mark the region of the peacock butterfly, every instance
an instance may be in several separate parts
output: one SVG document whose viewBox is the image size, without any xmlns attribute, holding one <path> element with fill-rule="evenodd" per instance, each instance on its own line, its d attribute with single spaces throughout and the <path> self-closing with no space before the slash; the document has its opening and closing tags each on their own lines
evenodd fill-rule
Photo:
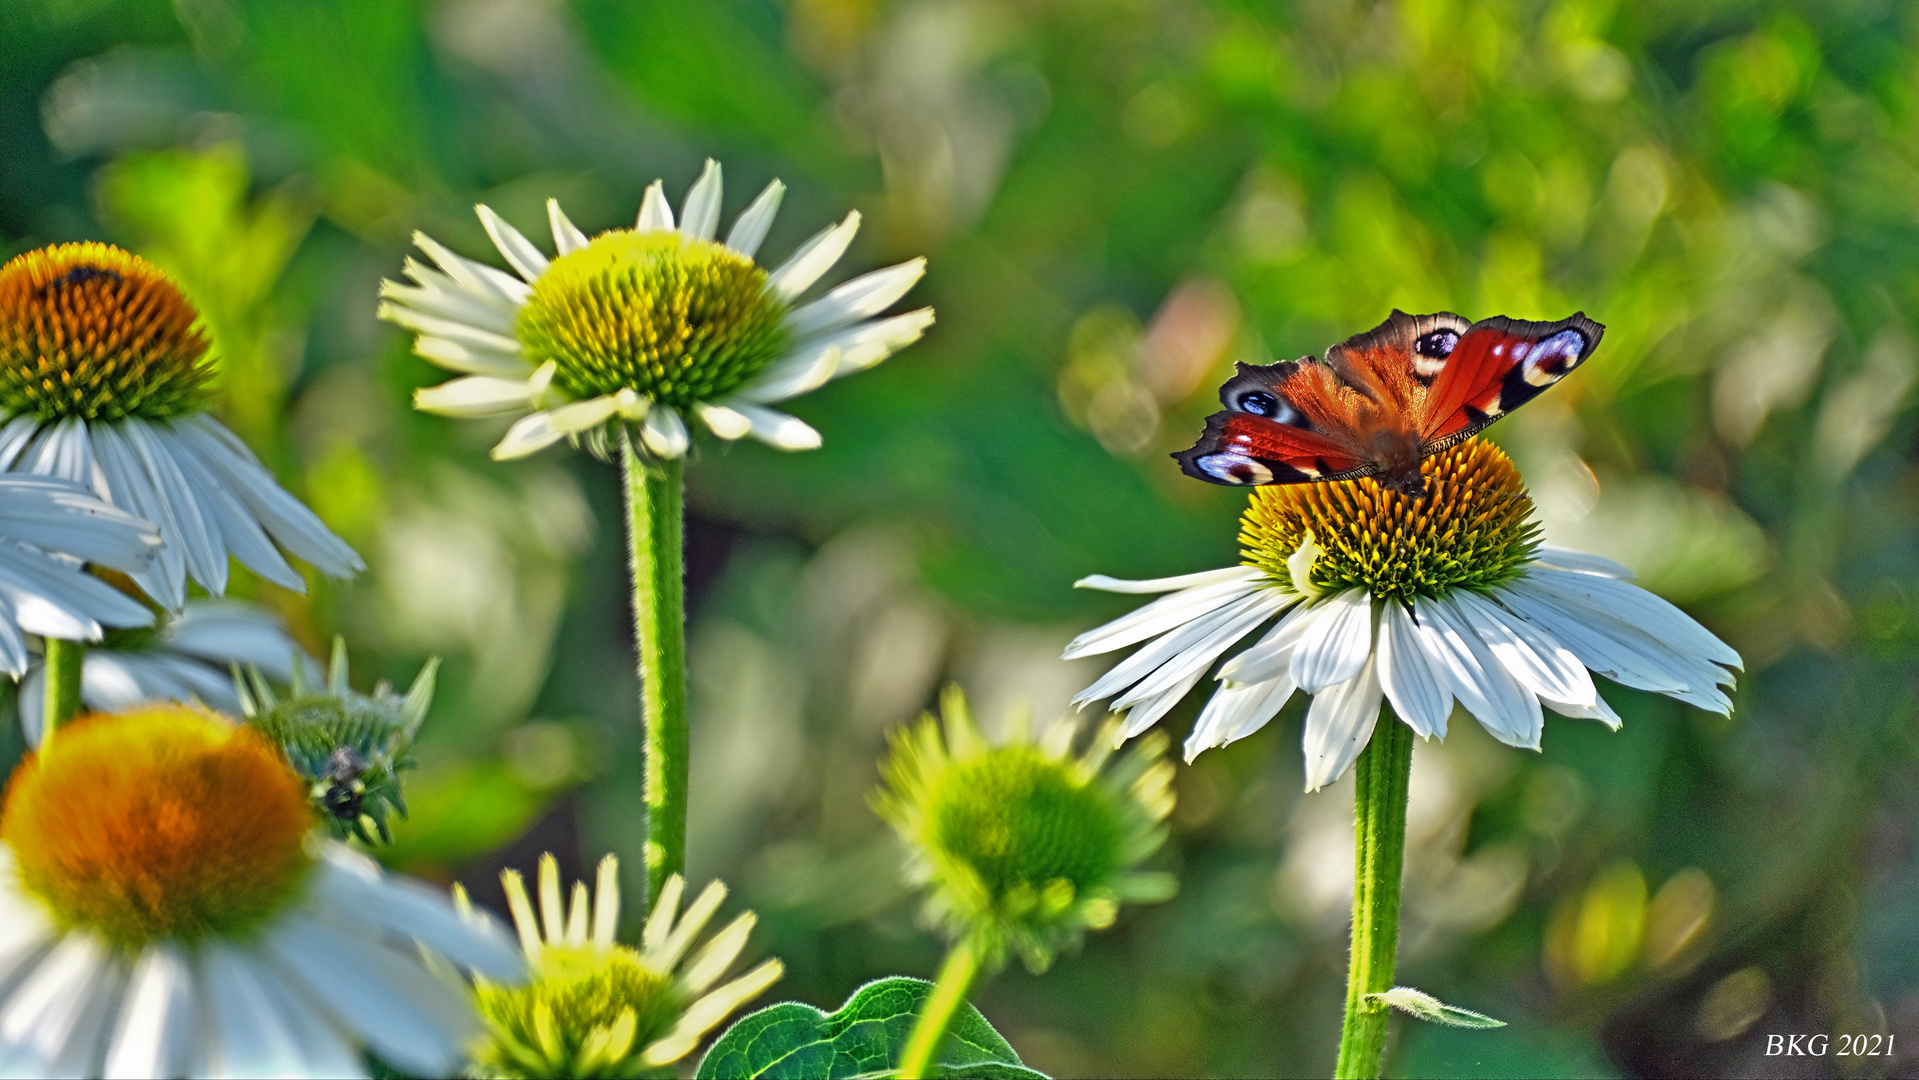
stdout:
<svg viewBox="0 0 1919 1080">
<path fill-rule="evenodd" d="M 1343 480 L 1373 475 L 1382 485 L 1416 498 L 1424 495 L 1421 459 L 1467 439 L 1542 392 L 1583 362 L 1597 348 L 1605 327 L 1578 313 L 1553 323 L 1494 317 L 1475 323 L 1448 312 L 1416 316 L 1395 310 L 1382 325 L 1329 348 L 1323 361 L 1311 357 L 1265 366 L 1241 365 L 1219 392 L 1226 409 L 1209 417 L 1204 433 L 1194 447 L 1173 455 L 1187 475 L 1214 483 L 1239 486 Z"/>
</svg>

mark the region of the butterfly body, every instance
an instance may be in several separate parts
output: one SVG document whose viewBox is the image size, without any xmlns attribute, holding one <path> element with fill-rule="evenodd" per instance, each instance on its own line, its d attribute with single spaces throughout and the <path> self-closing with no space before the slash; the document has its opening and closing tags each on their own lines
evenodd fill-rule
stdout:
<svg viewBox="0 0 1919 1080">
<path fill-rule="evenodd" d="M 1192 448 L 1174 455 L 1187 475 L 1214 483 L 1240 486 L 1342 480 L 1371 475 L 1383 485 L 1416 498 L 1425 494 L 1420 464 L 1425 457 L 1467 439 L 1565 376 L 1595 350 L 1605 328 L 1579 313 L 1557 322 L 1534 322 L 1497 317 L 1475 323 L 1448 312 L 1416 316 L 1396 311 L 1382 325 L 1329 349 L 1324 360 L 1311 357 L 1264 366 L 1242 365 L 1219 392 L 1226 410 L 1209 417 L 1204 435 Z"/>
</svg>

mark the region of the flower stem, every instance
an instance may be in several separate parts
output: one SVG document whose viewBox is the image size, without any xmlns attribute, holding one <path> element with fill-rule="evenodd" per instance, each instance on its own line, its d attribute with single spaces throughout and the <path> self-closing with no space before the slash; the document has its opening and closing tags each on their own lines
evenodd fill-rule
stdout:
<svg viewBox="0 0 1919 1080">
<path fill-rule="evenodd" d="M 1394 979 L 1413 731 L 1388 710 L 1382 717 L 1371 740 L 1356 762 L 1355 889 L 1347 1000 L 1335 1074 L 1341 1080 L 1369 1080 L 1380 1076 L 1389 1021 L 1389 1008 L 1370 996 L 1391 989 Z"/>
<path fill-rule="evenodd" d="M 81 678 L 86 647 L 81 642 L 49 637 L 44 639 L 45 655 L 45 693 L 41 748 L 47 747 L 57 729 L 81 710 Z"/>
<path fill-rule="evenodd" d="M 635 632 L 645 736 L 644 797 L 647 809 L 646 855 L 649 905 L 671 875 L 684 874 L 688 789 L 689 736 L 687 706 L 683 550 L 684 460 L 644 458 L 635 448 L 630 434 L 623 433 L 621 441 L 627 502 Z"/>
<path fill-rule="evenodd" d="M 954 1014 L 967 998 L 980 970 L 979 951 L 963 936 L 948 952 L 930 995 L 923 1006 L 902 1052 L 896 1075 L 900 1080 L 922 1080 L 934 1063 L 934 1056 L 947 1031 Z"/>
</svg>

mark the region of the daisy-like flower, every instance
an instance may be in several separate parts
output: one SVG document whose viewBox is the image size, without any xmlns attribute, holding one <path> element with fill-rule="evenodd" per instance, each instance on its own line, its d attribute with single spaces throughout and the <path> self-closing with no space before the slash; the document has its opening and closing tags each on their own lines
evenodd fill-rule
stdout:
<svg viewBox="0 0 1919 1080">
<path fill-rule="evenodd" d="M 171 704 L 125 714 L 86 716 L 63 728 L 56 751 L 27 758 L 11 780 L 0 828 L 0 1076 L 366 1076 L 365 1050 L 414 1075 L 451 1075 L 478 1026 L 468 991 L 445 970 L 443 960 L 504 980 L 524 967 L 503 927 L 462 916 L 435 890 L 387 877 L 372 862 L 333 841 L 314 841 L 306 788 L 272 744 L 255 730 Z"/>
<path fill-rule="evenodd" d="M 226 715 L 240 715 L 243 706 L 231 679 L 232 666 L 253 667 L 281 685 L 293 682 L 296 660 L 303 675 L 318 680 L 318 667 L 289 635 L 282 619 L 264 607 L 237 601 L 191 600 L 177 614 L 163 618 L 160 628 L 110 632 L 84 655 L 81 685 L 81 705 L 90 712 L 114 712 L 149 703 L 198 701 Z M 18 705 L 22 728 L 29 746 L 39 746 L 43 731 L 45 684 L 43 657 L 35 654 L 21 683 Z"/>
<path fill-rule="evenodd" d="M 563 904 L 557 862 L 549 854 L 540 859 L 538 914 L 517 872 L 504 871 L 502 880 L 533 978 L 517 988 L 476 979 L 486 1035 L 475 1055 L 476 1075 L 507 1078 L 672 1076 L 672 1065 L 690 1053 L 708 1032 L 779 979 L 784 969 L 778 960 L 766 960 L 738 978 L 719 983 L 742 950 L 757 919 L 751 912 L 741 914 L 686 959 L 727 893 L 721 882 L 710 883 L 682 916 L 679 912 L 685 882 L 678 876 L 669 877 L 646 922 L 638 949 L 615 942 L 620 905 L 616 858 L 608 855 L 599 866 L 594 890 L 577 881 Z M 467 907 L 463 892 L 456 892 L 456 901 Z"/>
<path fill-rule="evenodd" d="M 149 568 L 162 549 L 160 534 L 152 525 L 90 495 L 71 482 L 52 477 L 34 477 L 0 474 L 0 670 L 19 678 L 33 664 L 24 633 L 74 640 L 99 641 L 107 627 L 123 628 L 149 626 L 154 620 L 151 610 L 83 569 L 82 560 L 133 574 Z"/>
<path fill-rule="evenodd" d="M 32 250 L 0 267 L 0 471 L 61 476 L 87 487 L 103 500 L 158 525 L 165 546 L 152 566 L 130 574 L 148 595 L 170 611 L 182 608 L 188 575 L 215 596 L 225 592 L 229 554 L 268 581 L 299 592 L 306 587 L 274 543 L 332 576 L 346 577 L 364 568 L 357 554 L 277 482 L 240 439 L 206 413 L 214 370 L 206 361 L 209 344 L 194 308 L 170 279 L 149 262 L 110 245 L 86 242 Z"/>
<path fill-rule="evenodd" d="M 815 449 L 821 440 L 810 425 L 767 407 L 876 364 L 919 338 L 934 318 L 931 308 L 876 319 L 923 276 L 923 258 L 854 278 L 806 304 L 797 301 L 843 254 L 860 225 L 857 213 L 815 235 L 770 273 L 753 261 L 780 204 L 784 186 L 775 180 L 739 215 L 723 243 L 716 241 L 722 191 L 721 166 L 709 160 L 676 219 L 658 180 L 646 190 L 635 227 L 586 237 L 551 200 L 547 207 L 556 256 L 552 259 L 485 205 L 476 211 L 512 274 L 460 257 L 421 233 L 414 240 L 438 269 L 409 259 L 404 270 L 414 285 L 385 281 L 380 316 L 415 332 L 417 354 L 464 377 L 416 392 L 416 405 L 426 411 L 465 417 L 525 413 L 492 451 L 496 459 L 521 458 L 567 436 L 604 453 L 609 425 L 631 424 L 648 454 L 679 458 L 690 446 L 686 417 L 696 417 L 723 440 L 753 437 L 785 450 Z"/>
<path fill-rule="evenodd" d="M 1368 744 L 1383 701 L 1420 737 L 1443 737 L 1455 700 L 1509 746 L 1540 748 L 1544 710 L 1619 726 L 1620 719 L 1598 692 L 1588 669 L 1626 686 L 1662 693 L 1709 711 L 1728 714 L 1738 654 L 1673 605 L 1627 582 L 1632 572 L 1605 558 L 1540 543 L 1529 496 L 1509 459 L 1493 445 L 1475 438 L 1423 461 L 1428 494 L 1419 500 L 1385 489 L 1373 480 L 1258 487 L 1242 519 L 1243 565 L 1171 578 L 1135 582 L 1095 576 L 1077 584 L 1113 592 L 1171 594 L 1074 640 L 1063 654 L 1068 659 L 1144 645 L 1076 697 L 1081 704 L 1106 698 L 1128 714 L 1121 737 L 1139 734 L 1169 712 L 1230 648 L 1279 615 L 1267 634 L 1219 667 L 1219 682 L 1185 746 L 1187 759 L 1250 734 L 1270 721 L 1297 689 L 1314 695 L 1305 723 L 1306 789 L 1314 791 L 1338 778 Z"/>
<path fill-rule="evenodd" d="M 873 806 L 909 846 L 909 877 L 927 888 L 925 916 L 951 940 L 964 945 L 990 970 L 1011 949 L 1035 972 L 1047 969 L 1059 949 L 1076 945 L 1087 930 L 1110 926 L 1124 902 L 1157 902 L 1174 894 L 1172 875 L 1138 869 L 1163 844 L 1174 799 L 1164 737 L 1156 734 L 1115 758 L 1113 738 L 1095 738 L 1082 756 L 1071 750 L 1079 726 L 1071 717 L 1055 721 L 1034 741 L 1019 717 L 1005 742 L 994 746 L 982 735 L 961 692 L 951 687 L 942 697 L 940 719 L 930 716 L 895 734 Z"/>
</svg>

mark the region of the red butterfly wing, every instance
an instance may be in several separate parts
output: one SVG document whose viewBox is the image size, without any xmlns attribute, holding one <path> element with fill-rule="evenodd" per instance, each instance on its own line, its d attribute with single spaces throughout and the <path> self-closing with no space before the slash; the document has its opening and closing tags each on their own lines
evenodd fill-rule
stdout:
<svg viewBox="0 0 1919 1080">
<path fill-rule="evenodd" d="M 1367 402 L 1339 380 L 1330 367 L 1309 359 L 1261 367 L 1242 364 L 1219 393 L 1228 410 L 1209 417 L 1205 432 L 1193 448 L 1174 455 L 1187 475 L 1218 484 L 1249 485 L 1343 479 L 1371 473 L 1355 429 L 1357 410 Z"/>
<path fill-rule="evenodd" d="M 1469 438 L 1561 379 L 1594 352 L 1604 332 L 1604 326 L 1586 318 L 1582 312 L 1556 322 L 1536 322 L 1499 317 L 1482 320 L 1461 336 L 1426 392 L 1416 423 L 1423 442 L 1422 453 L 1429 454 Z"/>
<path fill-rule="evenodd" d="M 1449 312 L 1413 316 L 1395 309 L 1386 321 L 1368 332 L 1356 335 L 1326 351 L 1326 364 L 1347 384 L 1376 403 L 1387 414 L 1385 426 L 1408 431 L 1429 388 L 1463 335 L 1474 326 L 1469 320 Z"/>
</svg>

